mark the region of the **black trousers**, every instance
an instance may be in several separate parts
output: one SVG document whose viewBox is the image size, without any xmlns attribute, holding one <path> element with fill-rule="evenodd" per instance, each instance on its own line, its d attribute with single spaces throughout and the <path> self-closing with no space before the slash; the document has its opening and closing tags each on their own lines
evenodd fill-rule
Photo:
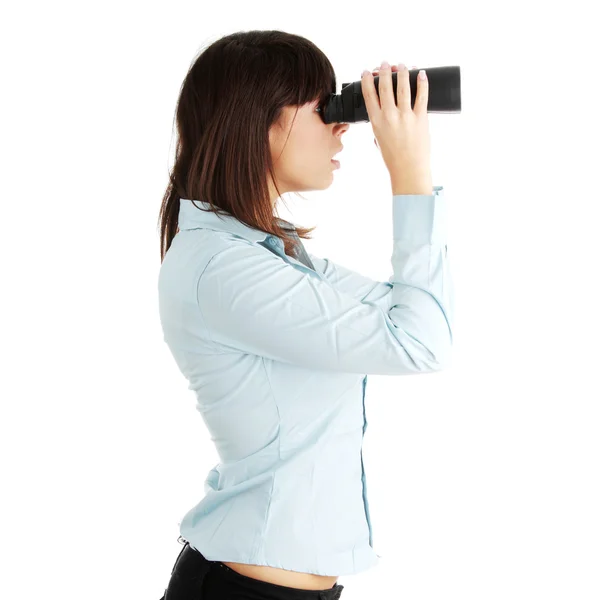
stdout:
<svg viewBox="0 0 600 600">
<path fill-rule="evenodd" d="M 185 544 L 177 558 L 173 568 L 168 586 L 161 600 L 339 600 L 344 586 L 336 583 L 332 588 L 322 590 L 307 590 L 278 585 L 248 577 L 236 572 L 221 562 L 208 560 L 185 540 Z"/>
</svg>

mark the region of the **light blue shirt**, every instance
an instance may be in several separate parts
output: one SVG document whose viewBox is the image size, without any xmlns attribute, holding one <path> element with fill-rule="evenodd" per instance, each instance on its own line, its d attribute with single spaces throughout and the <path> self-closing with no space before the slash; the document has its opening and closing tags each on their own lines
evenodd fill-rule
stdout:
<svg viewBox="0 0 600 600">
<path fill-rule="evenodd" d="M 364 404 L 367 375 L 413 375 L 440 371 L 450 365 L 452 343 L 453 289 L 447 254 L 447 208 L 442 186 L 436 186 L 432 195 L 392 195 L 393 247 L 389 281 L 376 281 L 325 258 L 308 255 L 315 269 L 285 254 L 282 240 L 231 217 L 198 210 L 209 204 L 182 198 L 179 211 L 179 230 L 161 264 L 158 285 L 160 318 L 167 345 L 196 398 L 196 404 L 220 458 L 204 480 L 204 497 L 182 517 L 180 535 L 209 560 L 238 562 L 329 576 L 351 575 L 377 565 L 381 556 L 374 551 L 362 449 L 367 423 Z"/>
</svg>

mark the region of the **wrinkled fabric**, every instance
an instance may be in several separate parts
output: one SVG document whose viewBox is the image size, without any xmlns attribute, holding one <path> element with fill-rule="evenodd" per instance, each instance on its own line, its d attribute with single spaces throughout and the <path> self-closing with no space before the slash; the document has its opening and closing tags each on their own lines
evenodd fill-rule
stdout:
<svg viewBox="0 0 600 600">
<path fill-rule="evenodd" d="M 390 232 L 392 236 L 391 274 L 388 281 L 377 281 L 330 260 L 307 252 L 302 244 L 296 257 L 285 255 L 283 240 L 226 215 L 201 211 L 209 204 L 181 198 L 178 219 L 179 229 L 161 265 L 158 282 L 160 320 L 165 342 L 194 396 L 197 410 L 220 458 L 204 477 L 204 494 L 183 516 L 179 533 L 209 560 L 263 565 L 313 574 L 337 576 L 357 573 L 375 566 L 381 557 L 374 549 L 362 445 L 367 426 L 365 395 L 368 375 L 420 375 L 439 371 L 450 366 L 453 316 L 453 288 L 448 258 L 446 200 L 440 185 L 432 195 L 392 196 Z M 402 401 L 402 380 L 392 401 Z M 281 219 L 281 223 L 295 235 L 294 225 Z M 386 234 L 389 220 L 383 217 L 382 234 Z M 390 490 L 397 484 L 391 477 Z"/>
</svg>

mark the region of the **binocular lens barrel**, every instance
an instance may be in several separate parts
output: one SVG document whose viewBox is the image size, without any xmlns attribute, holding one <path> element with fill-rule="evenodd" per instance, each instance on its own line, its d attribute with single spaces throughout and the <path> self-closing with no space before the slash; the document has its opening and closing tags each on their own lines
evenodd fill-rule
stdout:
<svg viewBox="0 0 600 600">
<path fill-rule="evenodd" d="M 460 66 L 444 66 L 424 69 L 426 70 L 429 86 L 427 113 L 461 113 Z M 350 123 L 361 122 L 369 122 L 368 114 L 362 93 L 362 82 L 359 80 L 354 82 L 342 84 L 342 90 L 340 94 L 332 94 L 321 111 L 321 117 L 325 123 L 340 122 Z M 409 76 L 411 95 L 411 108 L 414 108 L 417 91 L 417 76 L 420 69 L 409 70 Z M 392 78 L 394 99 L 397 104 L 397 72 L 392 72 Z M 375 76 L 374 81 L 375 89 L 379 95 L 379 76 Z"/>
</svg>

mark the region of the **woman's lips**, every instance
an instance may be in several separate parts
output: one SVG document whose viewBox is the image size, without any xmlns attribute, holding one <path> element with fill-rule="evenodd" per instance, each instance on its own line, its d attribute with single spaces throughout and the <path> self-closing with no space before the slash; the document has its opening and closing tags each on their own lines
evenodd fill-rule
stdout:
<svg viewBox="0 0 600 600">
<path fill-rule="evenodd" d="M 339 169 L 340 167 L 340 162 L 336 160 L 332 159 L 331 158 L 331 163 L 337 168 Z"/>
</svg>

